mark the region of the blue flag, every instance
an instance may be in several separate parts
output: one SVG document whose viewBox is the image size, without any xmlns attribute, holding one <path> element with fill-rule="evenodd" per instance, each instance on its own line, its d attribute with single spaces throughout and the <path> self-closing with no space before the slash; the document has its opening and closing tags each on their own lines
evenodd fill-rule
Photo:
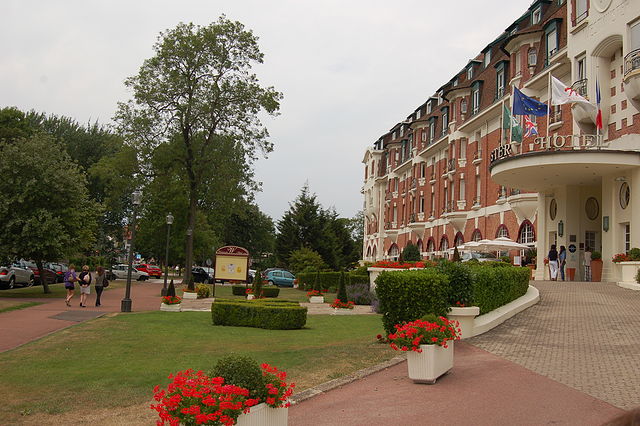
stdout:
<svg viewBox="0 0 640 426">
<path fill-rule="evenodd" d="M 547 105 L 532 98 L 525 96 L 519 89 L 514 88 L 513 115 L 527 115 L 544 116 L 548 114 L 548 107 Z"/>
</svg>

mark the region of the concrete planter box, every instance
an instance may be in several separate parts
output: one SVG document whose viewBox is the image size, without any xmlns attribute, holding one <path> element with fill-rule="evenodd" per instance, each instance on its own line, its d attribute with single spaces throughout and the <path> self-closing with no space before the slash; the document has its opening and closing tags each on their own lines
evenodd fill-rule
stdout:
<svg viewBox="0 0 640 426">
<path fill-rule="evenodd" d="M 453 366 L 454 345 L 454 341 L 449 341 L 447 348 L 436 345 L 420 345 L 422 352 L 420 353 L 412 351 L 407 352 L 408 372 L 409 377 L 416 383 L 434 384 L 438 378 L 450 370 Z"/>
<path fill-rule="evenodd" d="M 455 320 L 459 322 L 461 331 L 461 339 L 473 337 L 473 333 L 475 318 L 480 312 L 479 307 L 475 306 L 469 307 L 452 307 L 450 312 L 446 315 L 449 320 Z"/>
<path fill-rule="evenodd" d="M 197 299 L 197 292 L 188 292 L 184 291 L 182 297 L 184 299 L 193 299 L 193 300 Z"/>
<path fill-rule="evenodd" d="M 635 290 L 640 290 L 640 285 L 636 281 L 636 276 L 637 272 L 640 268 L 640 261 L 629 261 L 625 262 L 621 262 L 617 263 L 620 271 L 621 282 L 616 283 L 621 287 L 627 288 Z"/>
<path fill-rule="evenodd" d="M 180 312 L 181 310 L 181 304 L 174 304 L 170 305 L 163 303 L 161 303 L 160 311 L 175 312 Z"/>
<path fill-rule="evenodd" d="M 255 297 L 255 295 L 253 294 L 247 294 L 246 299 L 249 300 L 253 300 Z"/>
<path fill-rule="evenodd" d="M 354 313 L 354 309 L 338 308 L 334 308 L 332 313 L 330 314 L 333 315 L 353 315 Z"/>
<path fill-rule="evenodd" d="M 309 302 L 313 304 L 319 304 L 324 303 L 324 297 L 322 296 L 313 296 L 309 297 Z"/>
<path fill-rule="evenodd" d="M 239 416 L 236 423 L 237 426 L 286 426 L 288 423 L 288 408 L 285 407 L 275 408 L 269 406 L 264 403 L 251 407 L 250 412 L 245 414 L 244 413 Z"/>
</svg>

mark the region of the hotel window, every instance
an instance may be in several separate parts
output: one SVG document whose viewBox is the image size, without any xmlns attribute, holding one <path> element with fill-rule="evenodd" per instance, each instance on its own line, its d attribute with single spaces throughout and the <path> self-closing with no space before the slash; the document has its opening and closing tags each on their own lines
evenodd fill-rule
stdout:
<svg viewBox="0 0 640 426">
<path fill-rule="evenodd" d="M 541 19 L 542 12 L 541 10 L 541 6 L 537 7 L 532 13 L 531 18 L 531 25 L 535 25 L 539 23 Z"/>
<path fill-rule="evenodd" d="M 443 97 L 443 92 L 441 89 L 437 94 L 437 102 L 439 106 L 441 104 L 443 100 L 442 95 Z"/>
<path fill-rule="evenodd" d="M 473 77 L 473 67 L 470 65 L 467 71 L 467 80 L 471 80 Z"/>
<path fill-rule="evenodd" d="M 583 20 L 588 17 L 588 0 L 575 0 L 575 9 L 574 16 L 575 16 L 573 25 L 577 24 Z"/>
<path fill-rule="evenodd" d="M 625 253 L 628 253 L 630 249 L 630 225 L 631 224 L 628 223 L 624 224 L 625 247 Z"/>
<path fill-rule="evenodd" d="M 394 206 L 393 209 L 393 222 L 396 223 L 397 223 L 397 206 Z"/>
<path fill-rule="evenodd" d="M 422 196 L 421 195 L 420 200 L 419 211 L 420 213 L 424 213 L 424 197 Z"/>
<path fill-rule="evenodd" d="M 480 86 L 479 82 L 476 82 L 472 87 L 472 114 L 476 114 L 479 111 L 480 107 L 480 99 L 481 101 L 480 92 Z"/>
<path fill-rule="evenodd" d="M 518 238 L 518 242 L 522 244 L 530 244 L 535 242 L 535 238 L 534 234 L 533 227 L 530 222 L 526 221 L 521 225 L 520 233 Z"/>
<path fill-rule="evenodd" d="M 429 130 L 429 141 L 430 143 L 434 141 L 435 139 L 436 121 L 436 117 L 432 117 L 430 121 Z"/>
<path fill-rule="evenodd" d="M 448 251 L 449 247 L 449 245 L 448 240 L 446 236 L 443 236 L 440 243 L 440 251 Z"/>
<path fill-rule="evenodd" d="M 394 178 L 394 192 L 397 192 L 398 191 L 399 183 L 399 178 L 395 177 L 397 178 Z"/>
<path fill-rule="evenodd" d="M 496 237 L 499 238 L 503 237 L 505 238 L 509 238 L 509 235 L 507 227 L 505 225 L 501 225 L 498 229 Z"/>
<path fill-rule="evenodd" d="M 421 116 L 421 109 L 418 109 L 416 112 L 416 119 L 419 119 Z"/>
<path fill-rule="evenodd" d="M 481 202 L 481 177 L 480 175 L 476 175 L 476 194 L 475 203 L 473 204 L 478 204 L 478 206 Z"/>
<path fill-rule="evenodd" d="M 491 61 L 491 50 L 488 50 L 484 55 L 484 66 L 485 68 L 488 67 Z"/>
<path fill-rule="evenodd" d="M 465 200 L 466 194 L 465 182 L 464 179 L 461 179 L 459 183 L 459 199 L 461 200 Z"/>
<path fill-rule="evenodd" d="M 529 67 L 535 67 L 537 64 L 537 52 L 535 48 L 530 48 L 528 51 L 528 61 L 527 63 Z"/>
<path fill-rule="evenodd" d="M 397 133 L 395 130 L 392 135 L 392 139 L 396 139 L 397 135 Z"/>
<path fill-rule="evenodd" d="M 476 229 L 473 233 L 471 239 L 471 241 L 479 241 L 482 239 L 482 235 L 480 231 L 481 230 Z"/>
<path fill-rule="evenodd" d="M 466 157 L 467 144 L 467 140 L 465 139 L 461 139 L 460 144 L 460 159 L 465 159 Z"/>
<path fill-rule="evenodd" d="M 546 42 L 547 64 L 551 57 L 557 53 L 558 49 L 558 32 L 554 22 L 554 24 L 546 30 Z"/>
<path fill-rule="evenodd" d="M 449 121 L 448 112 L 449 108 L 445 106 L 442 110 L 442 134 L 443 136 L 447 134 L 448 133 L 448 129 Z"/>
<path fill-rule="evenodd" d="M 505 86 L 505 74 L 504 67 L 503 67 L 499 69 L 498 68 L 496 75 L 496 99 L 500 99 L 504 96 Z"/>
<path fill-rule="evenodd" d="M 430 114 L 432 111 L 432 109 L 431 102 L 427 102 L 426 107 L 426 114 Z"/>
<path fill-rule="evenodd" d="M 461 114 L 466 114 L 467 112 L 467 103 L 466 99 L 463 98 L 460 103 L 460 110 Z"/>
<path fill-rule="evenodd" d="M 629 51 L 632 51 L 640 48 L 640 21 L 637 21 L 629 26 L 629 38 L 630 42 Z"/>
<path fill-rule="evenodd" d="M 420 165 L 420 176 L 421 178 L 425 178 L 426 176 L 426 164 L 425 162 L 421 162 Z"/>
<path fill-rule="evenodd" d="M 585 242 L 585 248 L 588 248 L 587 247 L 592 251 L 597 250 L 595 251 L 599 251 L 596 247 L 596 233 L 592 231 L 585 231 L 585 239 L 584 244 Z"/>
<path fill-rule="evenodd" d="M 425 130 L 421 130 L 421 138 L 422 142 L 426 142 L 427 138 L 427 132 Z"/>
<path fill-rule="evenodd" d="M 583 55 L 582 56 L 576 59 L 576 81 L 582 80 L 586 78 L 586 57 L 587 56 Z"/>
</svg>

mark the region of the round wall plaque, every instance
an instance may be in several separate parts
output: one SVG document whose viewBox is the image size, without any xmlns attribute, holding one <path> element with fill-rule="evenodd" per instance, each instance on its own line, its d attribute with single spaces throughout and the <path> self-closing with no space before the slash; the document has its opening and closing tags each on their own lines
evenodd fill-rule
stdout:
<svg viewBox="0 0 640 426">
<path fill-rule="evenodd" d="M 623 182 L 620 188 L 619 196 L 619 200 L 621 208 L 625 210 L 628 205 L 630 200 L 630 190 L 629 186 L 627 182 Z"/>
<path fill-rule="evenodd" d="M 551 220 L 555 220 L 557 213 L 557 203 L 555 199 L 555 198 L 551 200 L 549 210 L 549 215 Z"/>
<path fill-rule="evenodd" d="M 590 220 L 594 220 L 598 218 L 599 212 L 599 204 L 596 198 L 592 197 L 590 197 L 586 200 L 585 207 L 585 212 L 587 216 Z"/>
</svg>

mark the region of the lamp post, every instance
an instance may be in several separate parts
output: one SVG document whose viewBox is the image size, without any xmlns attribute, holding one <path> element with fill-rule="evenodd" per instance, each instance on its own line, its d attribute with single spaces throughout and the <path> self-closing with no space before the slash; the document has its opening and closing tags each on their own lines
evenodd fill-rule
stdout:
<svg viewBox="0 0 640 426">
<path fill-rule="evenodd" d="M 163 288 L 161 294 L 162 296 L 166 296 L 167 290 L 168 268 L 169 243 L 170 241 L 170 228 L 172 223 L 174 219 L 173 215 L 170 213 L 166 216 L 167 230 L 167 238 L 165 256 L 165 268 L 164 281 Z"/>
<path fill-rule="evenodd" d="M 135 236 L 136 230 L 137 208 L 141 203 L 142 197 L 142 191 L 137 190 L 132 193 L 133 215 L 131 225 L 132 225 L 128 256 L 128 267 L 125 296 L 121 302 L 121 312 L 131 312 L 132 302 L 130 297 L 131 283 L 132 269 L 134 246 Z"/>
</svg>

